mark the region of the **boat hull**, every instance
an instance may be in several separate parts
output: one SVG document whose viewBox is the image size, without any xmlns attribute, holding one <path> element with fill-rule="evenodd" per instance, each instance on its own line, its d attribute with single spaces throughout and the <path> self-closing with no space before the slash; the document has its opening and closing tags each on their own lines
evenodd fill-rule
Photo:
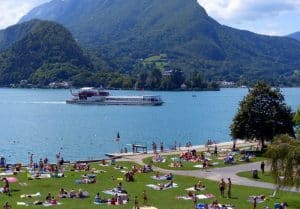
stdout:
<svg viewBox="0 0 300 209">
<path fill-rule="evenodd" d="M 162 101 L 156 102 L 124 102 L 125 101 L 120 102 L 114 101 L 115 102 L 109 101 L 90 101 L 72 100 L 67 100 L 66 103 L 69 104 L 79 104 L 86 105 L 128 105 L 151 106 L 159 106 L 163 104 L 163 102 Z"/>
</svg>

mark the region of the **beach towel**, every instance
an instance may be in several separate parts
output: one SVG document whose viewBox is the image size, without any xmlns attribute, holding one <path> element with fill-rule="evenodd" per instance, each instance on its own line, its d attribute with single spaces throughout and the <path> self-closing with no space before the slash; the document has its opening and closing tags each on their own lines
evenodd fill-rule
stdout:
<svg viewBox="0 0 300 209">
<path fill-rule="evenodd" d="M 2 172 L 1 171 L 0 176 L 9 176 L 14 175 L 13 172 L 9 171 L 5 171 L 7 172 Z"/>
<path fill-rule="evenodd" d="M 27 175 L 28 179 L 42 179 L 51 178 L 51 174 L 49 173 L 44 173 L 40 174 L 37 174 L 39 175 L 35 174 Z"/>
<path fill-rule="evenodd" d="M 176 157 L 172 157 L 171 160 L 174 161 L 180 161 L 180 158 Z"/>
<path fill-rule="evenodd" d="M 207 199 L 208 197 L 207 196 L 203 194 L 196 195 L 196 198 L 199 199 Z"/>
<path fill-rule="evenodd" d="M 101 191 L 105 194 L 111 195 L 115 195 L 117 193 L 118 196 L 127 195 L 128 195 L 128 194 L 118 190 L 115 188 L 114 189 Z"/>
<path fill-rule="evenodd" d="M 59 202 L 56 203 L 58 204 L 45 203 L 43 203 L 43 206 L 47 207 L 51 206 L 55 206 L 63 204 Z"/>
<path fill-rule="evenodd" d="M 99 166 L 104 167 L 108 167 L 109 165 L 110 164 L 106 164 L 102 165 L 104 164 L 99 164 Z"/>
<path fill-rule="evenodd" d="M 162 189 L 161 188 L 160 186 L 152 184 L 147 184 L 146 186 L 155 190 L 161 190 L 165 190 L 173 188 L 177 188 L 179 186 L 175 183 L 173 183 L 173 186 L 169 187 L 162 187 Z"/>
<path fill-rule="evenodd" d="M 202 191 L 206 189 L 205 187 L 202 187 L 198 190 L 197 190 L 193 187 L 191 187 L 184 190 L 189 191 L 194 191 L 194 192 L 198 191 Z"/>
<path fill-rule="evenodd" d="M 256 198 L 256 203 L 260 203 L 264 202 L 265 198 L 264 200 L 264 196 L 259 195 L 257 196 L 249 196 L 248 202 L 254 203 L 254 198 Z"/>
<path fill-rule="evenodd" d="M 24 182 L 20 182 L 19 185 L 21 186 L 25 186 L 23 187 L 28 186 L 28 184 Z"/>
<path fill-rule="evenodd" d="M 215 197 L 214 195 L 210 194 L 200 194 L 195 196 L 197 197 L 195 198 L 200 199 L 206 199 Z M 178 199 L 187 200 L 191 200 L 195 199 L 191 196 L 186 195 L 182 196 L 177 196 L 176 198 Z"/>
<path fill-rule="evenodd" d="M 124 169 L 125 170 L 129 168 L 125 167 L 121 166 L 122 167 L 114 167 L 114 169 L 119 170 L 123 170 Z"/>
<path fill-rule="evenodd" d="M 29 206 L 29 204 L 25 202 L 17 202 L 17 205 L 20 206 Z"/>
<path fill-rule="evenodd" d="M 20 195 L 20 198 L 23 198 L 21 199 L 26 198 L 40 197 L 41 196 L 40 192 L 38 192 L 34 194 L 24 194 Z"/>
<path fill-rule="evenodd" d="M 166 161 L 166 159 L 165 158 L 156 160 L 154 159 L 153 161 L 153 159 L 151 160 L 155 163 L 165 163 Z"/>
<path fill-rule="evenodd" d="M 205 194 L 207 198 L 215 198 L 215 195 L 213 194 Z"/>
<path fill-rule="evenodd" d="M 167 177 L 165 176 L 161 176 L 157 177 L 155 176 L 151 176 L 152 179 L 157 180 L 167 180 Z"/>
<path fill-rule="evenodd" d="M 203 168 L 203 165 L 201 164 L 196 164 L 198 165 L 194 165 L 193 167 L 198 168 Z"/>
<path fill-rule="evenodd" d="M 100 202 L 94 202 L 95 205 L 102 205 L 106 204 L 107 205 L 111 205 L 111 203 L 108 199 L 108 202 L 104 202 L 98 203 Z M 123 205 L 128 203 L 128 201 L 127 200 L 123 200 L 122 203 L 123 204 L 118 204 L 120 203 L 116 202 L 115 205 Z"/>
<path fill-rule="evenodd" d="M 185 195 L 183 196 L 179 196 L 175 197 L 178 199 L 185 200 L 192 200 L 193 198 L 189 196 Z"/>
<path fill-rule="evenodd" d="M 96 174 L 108 172 L 104 170 L 93 170 L 92 172 Z"/>
<path fill-rule="evenodd" d="M 143 206 L 145 207 L 140 207 L 140 209 L 158 209 L 156 207 L 150 206 Z"/>
</svg>

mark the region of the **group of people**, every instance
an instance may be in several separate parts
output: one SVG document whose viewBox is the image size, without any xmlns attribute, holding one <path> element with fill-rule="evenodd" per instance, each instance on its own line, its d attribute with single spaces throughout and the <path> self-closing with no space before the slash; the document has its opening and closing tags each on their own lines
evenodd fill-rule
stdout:
<svg viewBox="0 0 300 209">
<path fill-rule="evenodd" d="M 152 145 L 153 154 L 154 153 L 158 153 L 157 146 L 157 145 L 153 140 Z M 162 141 L 160 144 L 160 152 L 164 152 L 164 144 Z"/>
<path fill-rule="evenodd" d="M 221 197 L 225 197 L 226 183 L 223 178 L 222 178 L 220 182 L 219 183 L 219 189 L 221 196 Z M 232 183 L 230 178 L 228 178 L 227 189 L 227 197 L 230 198 L 231 198 L 231 191 Z"/>
</svg>

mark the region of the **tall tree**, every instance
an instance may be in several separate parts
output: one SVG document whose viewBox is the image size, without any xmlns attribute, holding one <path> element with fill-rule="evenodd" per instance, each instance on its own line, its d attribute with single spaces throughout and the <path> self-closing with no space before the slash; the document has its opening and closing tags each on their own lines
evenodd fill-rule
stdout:
<svg viewBox="0 0 300 209">
<path fill-rule="evenodd" d="M 270 158 L 271 164 L 271 171 L 274 177 L 276 183 L 280 186 L 293 186 L 300 187 L 300 141 L 296 140 L 291 137 L 287 135 L 279 135 L 274 138 L 274 142 L 268 147 L 266 154 L 267 157 Z"/>
<path fill-rule="evenodd" d="M 293 120 L 294 118 L 294 122 L 296 126 L 296 132 L 297 138 L 300 138 L 300 107 L 299 107 L 295 114 Z"/>
<path fill-rule="evenodd" d="M 231 128 L 231 134 L 234 139 L 256 139 L 260 141 L 263 149 L 265 141 L 271 141 L 275 135 L 282 134 L 288 134 L 294 137 L 293 122 L 293 116 L 290 108 L 284 102 L 284 96 L 281 94 L 280 89 L 273 89 L 265 83 L 259 82 L 254 86 L 240 103 L 238 111 L 235 116 L 232 123 Z"/>
</svg>

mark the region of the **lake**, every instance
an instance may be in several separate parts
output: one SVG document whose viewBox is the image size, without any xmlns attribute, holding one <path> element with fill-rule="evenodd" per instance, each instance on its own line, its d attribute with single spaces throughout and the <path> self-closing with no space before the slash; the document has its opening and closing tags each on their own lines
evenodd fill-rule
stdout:
<svg viewBox="0 0 300 209">
<path fill-rule="evenodd" d="M 126 146 L 130 152 L 130 143 L 147 143 L 149 148 L 154 140 L 158 145 L 162 140 L 166 148 L 173 146 L 175 141 L 183 145 L 190 140 L 194 144 L 204 144 L 209 138 L 221 142 L 231 140 L 229 127 L 240 102 L 247 93 L 247 89 L 238 88 L 230 89 L 221 89 L 221 91 L 193 92 L 148 92 L 126 91 L 109 91 L 113 95 L 134 95 L 151 94 L 160 95 L 165 102 L 162 106 L 153 107 L 141 106 L 111 106 L 75 105 L 65 104 L 65 100 L 71 97 L 69 90 L 19 89 L 11 89 L 1 88 L 0 93 L 0 140 L 1 144 L 0 155 L 4 155 L 9 163 L 28 162 L 29 153 L 33 153 L 36 161 L 47 156 L 50 160 L 54 161 L 56 153 L 61 152 L 65 160 L 94 159 L 101 159 L 105 153 L 115 152 Z M 285 96 L 286 102 L 294 111 L 300 104 L 300 88 L 285 88 L 281 90 Z M 120 135 L 120 144 L 114 142 L 118 131 Z"/>
</svg>

